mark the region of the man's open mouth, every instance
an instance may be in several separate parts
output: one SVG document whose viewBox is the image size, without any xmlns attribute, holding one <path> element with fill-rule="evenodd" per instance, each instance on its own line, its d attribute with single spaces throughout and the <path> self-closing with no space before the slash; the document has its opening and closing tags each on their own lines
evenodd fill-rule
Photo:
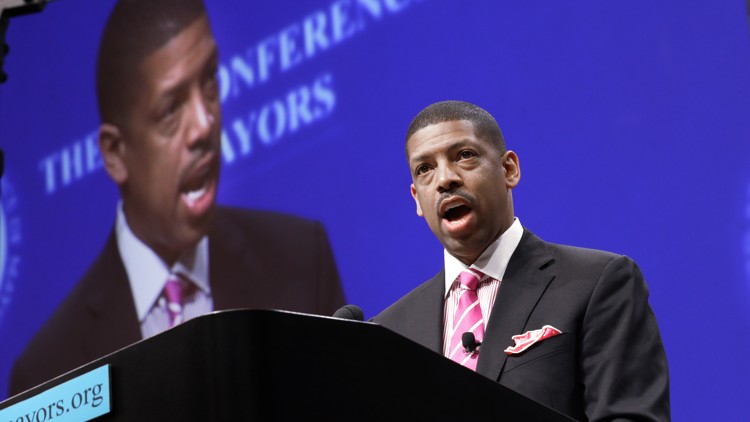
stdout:
<svg viewBox="0 0 750 422">
<path fill-rule="evenodd" d="M 202 160 L 198 166 L 192 169 L 181 185 L 180 191 L 186 205 L 192 207 L 199 203 L 208 193 L 212 191 L 211 187 L 216 175 L 214 170 L 215 166 L 210 156 Z"/>
<path fill-rule="evenodd" d="M 470 206 L 463 204 L 456 204 L 447 208 L 442 216 L 449 221 L 453 221 L 460 220 L 472 211 L 472 209 Z"/>
<path fill-rule="evenodd" d="M 188 191 L 183 193 L 184 197 L 188 204 L 188 205 L 192 205 L 205 195 L 208 190 L 208 178 L 206 177 L 202 179 L 199 187 L 193 188 L 190 187 Z"/>
</svg>

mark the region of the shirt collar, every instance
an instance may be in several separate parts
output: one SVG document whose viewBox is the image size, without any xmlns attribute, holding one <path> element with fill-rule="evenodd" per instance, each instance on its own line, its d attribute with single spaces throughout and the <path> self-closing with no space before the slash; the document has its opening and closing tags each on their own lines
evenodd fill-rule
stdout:
<svg viewBox="0 0 750 422">
<path fill-rule="evenodd" d="M 511 257 L 520 242 L 523 232 L 523 228 L 517 216 L 510 227 L 497 239 L 485 249 L 485 250 L 471 266 L 488 276 L 501 281 Z M 444 249 L 445 281 L 445 294 L 447 295 L 450 290 L 453 283 L 461 272 L 469 267 L 463 263 Z"/>
<path fill-rule="evenodd" d="M 171 268 L 150 248 L 134 235 L 128 224 L 120 201 L 118 205 L 115 231 L 118 248 L 127 273 L 139 320 L 143 321 L 160 295 L 170 273 L 178 273 L 193 283 L 207 294 L 210 294 L 208 251 L 208 237 L 204 236 L 193 249 L 184 252 Z"/>
</svg>

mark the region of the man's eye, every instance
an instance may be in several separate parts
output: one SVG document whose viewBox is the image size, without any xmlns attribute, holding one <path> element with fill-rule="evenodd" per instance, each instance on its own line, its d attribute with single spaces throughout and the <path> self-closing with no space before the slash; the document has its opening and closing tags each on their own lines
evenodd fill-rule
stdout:
<svg viewBox="0 0 750 422">
<path fill-rule="evenodd" d="M 177 128 L 178 128 L 180 119 L 181 105 L 178 101 L 174 101 L 159 114 L 158 121 L 158 127 L 160 132 L 166 135 L 174 133 Z"/>
<path fill-rule="evenodd" d="M 415 174 L 420 175 L 426 173 L 428 170 L 429 172 L 429 167 L 426 165 L 421 165 L 417 167 L 415 171 Z"/>
<path fill-rule="evenodd" d="M 204 92 L 208 100 L 214 101 L 218 98 L 219 92 L 218 80 L 214 72 L 204 83 Z"/>
<path fill-rule="evenodd" d="M 459 159 L 467 159 L 475 157 L 477 155 L 472 151 L 468 150 L 464 150 L 459 153 Z"/>
<path fill-rule="evenodd" d="M 174 117 L 179 109 L 179 105 L 177 101 L 172 101 L 168 106 L 163 109 L 159 116 L 160 120 L 163 121 L 168 120 Z"/>
</svg>

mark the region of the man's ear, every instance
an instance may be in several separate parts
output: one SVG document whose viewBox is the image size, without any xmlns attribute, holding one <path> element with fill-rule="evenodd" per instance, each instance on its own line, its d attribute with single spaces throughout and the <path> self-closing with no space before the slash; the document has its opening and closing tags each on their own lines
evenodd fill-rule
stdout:
<svg viewBox="0 0 750 422">
<path fill-rule="evenodd" d="M 105 169 L 113 180 L 120 187 L 127 181 L 128 173 L 124 158 L 125 150 L 125 146 L 123 137 L 118 127 L 104 122 L 99 129 L 99 147 Z"/>
<path fill-rule="evenodd" d="M 514 189 L 518 184 L 520 180 L 521 174 L 519 161 L 518 157 L 516 153 L 508 149 L 502 158 L 502 164 L 505 171 L 505 183 L 506 187 L 510 189 Z"/>
<path fill-rule="evenodd" d="M 410 190 L 413 198 L 416 204 L 416 212 L 418 216 L 423 217 L 424 215 L 417 197 L 417 193 L 414 185 L 413 182 L 410 186 Z"/>
</svg>

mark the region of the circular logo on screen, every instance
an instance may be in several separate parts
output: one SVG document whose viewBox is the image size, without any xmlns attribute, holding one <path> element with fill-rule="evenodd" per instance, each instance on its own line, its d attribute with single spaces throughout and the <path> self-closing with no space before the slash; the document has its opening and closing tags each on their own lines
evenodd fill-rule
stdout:
<svg viewBox="0 0 750 422">
<path fill-rule="evenodd" d="M 12 295 L 18 275 L 20 257 L 17 252 L 19 246 L 22 240 L 21 229 L 21 222 L 17 214 L 18 203 L 18 199 L 11 184 L 4 177 L 0 182 L 0 323 L 2 323 L 5 313 L 12 301 Z"/>
</svg>

